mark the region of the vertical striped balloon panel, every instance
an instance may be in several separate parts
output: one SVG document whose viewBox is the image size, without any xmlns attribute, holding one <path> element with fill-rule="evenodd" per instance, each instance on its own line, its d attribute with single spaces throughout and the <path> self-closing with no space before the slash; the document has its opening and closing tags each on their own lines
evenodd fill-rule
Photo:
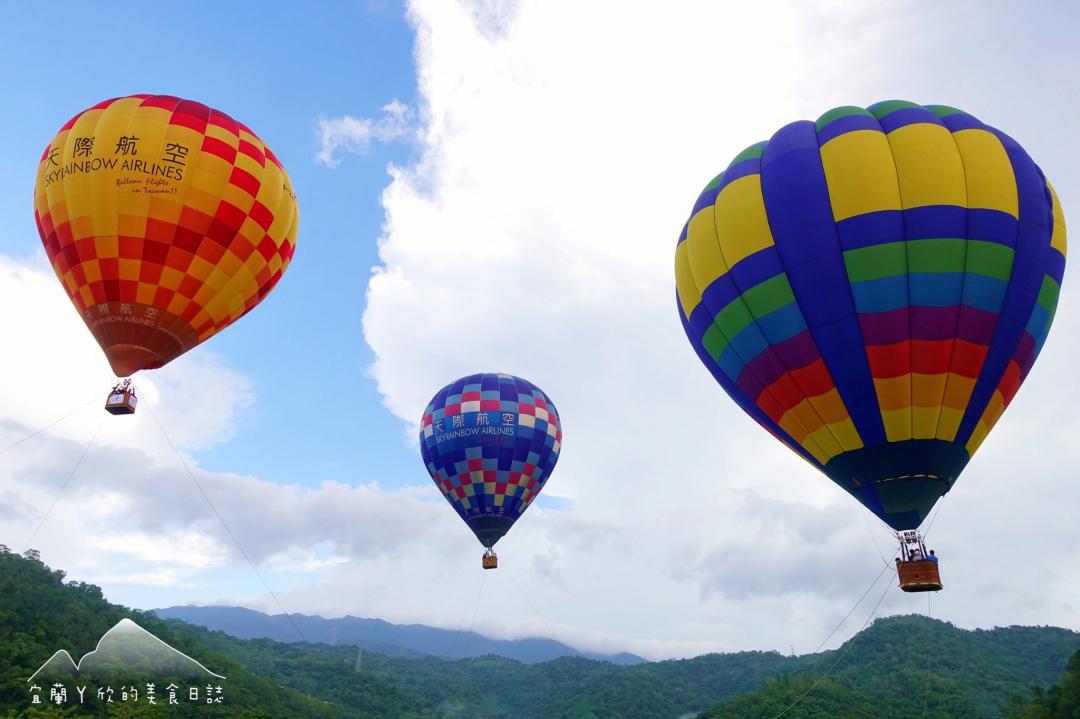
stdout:
<svg viewBox="0 0 1080 719">
<path fill-rule="evenodd" d="M 1052 322 L 1065 264 L 1065 223 L 1055 192 L 1023 149 L 1007 135 L 954 108 L 890 101 L 866 108 L 844 107 L 829 111 L 816 122 L 795 122 L 737 156 L 701 193 L 676 248 L 676 284 L 681 321 L 699 357 L 730 396 L 759 423 L 896 529 L 916 527 L 953 483 L 1014 396 L 1043 345 Z"/>
</svg>

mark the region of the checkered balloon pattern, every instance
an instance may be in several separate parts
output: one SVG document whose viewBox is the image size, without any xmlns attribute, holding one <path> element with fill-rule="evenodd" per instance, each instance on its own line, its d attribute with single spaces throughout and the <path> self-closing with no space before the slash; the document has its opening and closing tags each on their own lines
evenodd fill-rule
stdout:
<svg viewBox="0 0 1080 719">
<path fill-rule="evenodd" d="M 1006 134 L 955 108 L 890 100 L 865 108 L 839 107 L 816 120 L 791 123 L 738 155 L 702 192 L 677 243 L 675 263 L 679 314 L 694 349 L 716 380 L 746 413 L 895 529 L 916 528 L 954 482 L 1016 394 L 1046 341 L 1055 312 L 1066 261 L 1066 229 L 1056 192 L 1023 148 Z"/>
<path fill-rule="evenodd" d="M 540 389 L 526 380 L 506 374 L 484 373 L 461 378 L 441 389 L 426 408 L 421 421 L 420 442 L 422 458 L 435 484 L 484 546 L 490 548 L 503 536 L 542 490 L 558 459 L 562 437 L 559 416 L 553 403 Z"/>
<path fill-rule="evenodd" d="M 297 233 L 297 204 L 287 173 L 269 148 L 248 128 L 223 113 L 196 102 L 168 96 L 136 95 L 104 101 L 70 119 L 46 147 L 38 168 L 34 198 L 35 216 L 44 248 L 59 280 L 105 353 L 117 377 L 159 367 L 217 333 L 251 310 L 277 283 L 293 257 Z"/>
</svg>

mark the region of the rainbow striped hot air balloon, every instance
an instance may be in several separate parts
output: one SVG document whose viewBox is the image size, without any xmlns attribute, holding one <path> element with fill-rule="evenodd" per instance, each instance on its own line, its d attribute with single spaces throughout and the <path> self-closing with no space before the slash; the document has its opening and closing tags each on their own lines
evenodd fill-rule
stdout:
<svg viewBox="0 0 1080 719">
<path fill-rule="evenodd" d="M 702 192 L 679 239 L 675 260 L 679 314 L 693 347 L 718 382 L 745 412 L 895 529 L 916 528 L 950 488 L 1015 395 L 1044 344 L 1053 319 L 1065 265 L 1066 227 L 1056 195 L 1039 168 L 1015 140 L 956 108 L 890 101 L 863 108 L 841 106 L 815 121 L 794 122 L 738 155 Z"/>
<path fill-rule="evenodd" d="M 426 408 L 421 420 L 420 445 L 422 458 L 436 486 L 485 548 L 485 568 L 496 567 L 492 547 L 514 524 L 542 490 L 557 462 L 562 442 L 561 422 L 555 406 L 544 392 L 528 381 L 508 374 L 485 373 L 463 377 L 439 390 Z"/>
<path fill-rule="evenodd" d="M 269 148 L 241 122 L 199 103 L 169 96 L 137 95 L 106 100 L 80 113 L 66 123 L 46 147 L 39 164 L 34 195 L 35 219 L 48 257 L 59 280 L 119 377 L 161 366 L 214 335 L 251 310 L 276 285 L 292 259 L 297 237 L 297 204 L 287 173 Z"/>
</svg>

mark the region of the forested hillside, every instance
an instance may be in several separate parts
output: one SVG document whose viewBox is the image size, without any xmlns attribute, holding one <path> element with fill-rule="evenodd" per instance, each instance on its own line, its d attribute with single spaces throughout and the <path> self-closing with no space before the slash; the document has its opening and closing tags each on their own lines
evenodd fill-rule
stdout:
<svg viewBox="0 0 1080 719">
<path fill-rule="evenodd" d="M 773 719 L 781 715 L 790 719 L 872 719 L 880 717 L 917 716 L 927 719 L 951 719 L 955 717 L 998 716 L 997 710 L 980 709 L 991 697 L 982 697 L 977 686 L 964 687 L 957 683 L 944 680 L 928 668 L 922 681 L 913 672 L 904 672 L 905 681 L 890 685 L 868 686 L 858 689 L 856 682 L 820 677 L 815 680 L 805 677 L 784 677 L 771 681 L 761 689 L 728 700 L 699 715 L 697 719 Z M 1035 685 L 1024 696 L 1015 695 L 1007 703 L 1001 716 L 1005 719 L 1077 719 L 1080 715 L 1080 650 L 1070 658 L 1066 675 L 1061 682 L 1047 688 Z"/>
<path fill-rule="evenodd" d="M 1057 719 L 1066 705 L 1080 679 L 1062 679 L 1069 657 L 1080 648 L 1080 634 L 1063 629 L 1019 627 L 969 631 L 917 616 L 881 619 L 837 650 L 793 658 L 773 652 L 742 652 L 628 666 L 570 657 L 532 665 L 494 656 L 451 661 L 430 657 L 413 658 L 364 652 L 360 662 L 355 646 L 247 640 L 105 602 L 97 586 L 65 582 L 64 573 L 44 566 L 35 555 L 0 554 L 0 715 L 11 717 L 59 716 L 60 710 L 30 708 L 27 678 L 59 648 L 77 659 L 95 647 L 99 638 L 122 618 L 128 618 L 217 673 L 225 675 L 225 705 L 160 707 L 114 705 L 95 716 L 240 717 L 244 719 L 339 718 L 414 719 L 433 717 L 480 719 L 672 718 L 702 712 L 701 717 L 771 717 L 805 692 L 806 697 L 787 717 L 878 717 L 923 716 L 965 719 L 1000 716 L 1013 696 L 1031 697 L 1031 686 L 1062 685 L 1032 697 L 1033 709 L 1014 702 L 1009 719 Z"/>
<path fill-rule="evenodd" d="M 94 649 L 103 634 L 124 618 L 130 618 L 165 642 L 228 677 L 228 704 L 220 706 L 139 707 L 137 716 L 160 716 L 241 717 L 245 719 L 275 719 L 279 717 L 310 717 L 314 719 L 341 717 L 341 713 L 317 700 L 253 674 L 227 655 L 211 651 L 192 634 L 173 631 L 166 623 L 150 614 L 107 603 L 98 587 L 83 583 L 64 583 L 65 572 L 50 569 L 37 560 L 31 551 L 26 558 L 7 552 L 5 547 L 0 553 L 0 707 L 11 717 L 58 716 L 59 710 L 31 708 L 28 678 L 57 650 L 65 649 L 75 660 Z M 134 708 L 118 705 L 104 716 L 130 716 Z"/>
<path fill-rule="evenodd" d="M 1066 674 L 1062 681 L 1045 690 L 1041 687 L 1033 687 L 1029 698 L 1015 698 L 1006 709 L 1004 715 L 1006 719 L 1075 719 L 1080 716 L 1080 651 L 1070 658 Z"/>
</svg>

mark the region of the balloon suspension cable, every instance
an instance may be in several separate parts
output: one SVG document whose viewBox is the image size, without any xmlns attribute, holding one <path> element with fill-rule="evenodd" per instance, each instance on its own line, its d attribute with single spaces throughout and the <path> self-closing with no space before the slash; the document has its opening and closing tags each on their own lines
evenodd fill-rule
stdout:
<svg viewBox="0 0 1080 719">
<path fill-rule="evenodd" d="M 815 680 L 808 689 L 799 696 L 772 719 L 780 719 L 801 702 L 832 673 L 847 654 L 853 642 L 850 640 L 838 650 L 838 656 L 827 668 L 824 673 Z M 859 633 L 866 628 L 874 617 L 889 590 L 893 586 L 891 582 L 886 582 L 885 588 L 868 616 L 859 630 Z"/>
<path fill-rule="evenodd" d="M 104 424 L 105 418 L 103 417 L 94 432 L 89 441 L 85 446 L 76 461 L 74 465 L 66 477 L 54 499 L 40 519 L 28 539 L 24 548 L 24 552 L 30 549 L 30 547 L 41 528 L 57 504 L 77 472 L 97 438 Z"/>
<path fill-rule="evenodd" d="M 899 557 L 901 561 L 906 562 L 915 559 L 926 559 L 930 557 L 926 544 L 925 535 L 917 529 L 910 529 L 896 532 L 896 537 L 899 544 Z"/>
<path fill-rule="evenodd" d="M 147 403 L 147 408 L 155 423 L 178 458 L 179 462 L 198 491 L 237 548 L 241 555 L 302 641 L 307 642 L 306 638 L 278 597 L 273 591 L 230 528 L 205 491 L 174 442 L 157 417 L 150 403 Z"/>
<path fill-rule="evenodd" d="M 930 693 L 931 664 L 932 658 L 932 638 L 933 630 L 930 626 L 931 614 L 931 604 L 932 592 L 927 592 L 927 617 L 931 635 L 931 641 L 927 641 L 927 657 L 926 676 L 924 694 L 924 703 L 922 717 L 925 719 L 928 711 L 928 701 Z"/>
<path fill-rule="evenodd" d="M 926 529 L 922 534 L 923 538 L 925 540 L 933 526 L 948 494 L 942 496 L 936 505 Z"/>
<path fill-rule="evenodd" d="M 893 565 L 886 560 L 872 528 L 867 518 L 865 513 L 859 513 L 862 515 L 863 521 L 872 540 L 874 546 L 883 564 L 887 568 L 892 568 Z M 890 530 L 890 535 L 895 538 L 895 533 Z"/>
<path fill-rule="evenodd" d="M 550 625 L 517 581 L 509 567 L 506 567 L 506 571 L 512 582 L 546 628 L 551 639 L 557 643 L 562 644 Z"/>
<path fill-rule="evenodd" d="M 457 629 L 454 634 L 447 654 L 445 655 L 447 660 L 452 660 L 452 654 L 456 644 L 464 626 L 465 617 L 467 616 L 469 608 L 472 605 L 474 596 L 477 594 L 477 590 L 481 583 L 485 573 L 482 567 L 475 578 L 462 612 Z"/>
<path fill-rule="evenodd" d="M 870 513 L 873 518 L 880 526 L 883 531 L 890 536 L 895 535 L 895 531 L 889 524 L 876 514 Z"/>
<path fill-rule="evenodd" d="M 99 399 L 99 394 L 95 392 L 95 395 L 86 401 L 86 402 L 55 420 L 35 430 L 18 440 L 0 450 L 1 455 L 48 430 L 77 413 Z"/>
</svg>

